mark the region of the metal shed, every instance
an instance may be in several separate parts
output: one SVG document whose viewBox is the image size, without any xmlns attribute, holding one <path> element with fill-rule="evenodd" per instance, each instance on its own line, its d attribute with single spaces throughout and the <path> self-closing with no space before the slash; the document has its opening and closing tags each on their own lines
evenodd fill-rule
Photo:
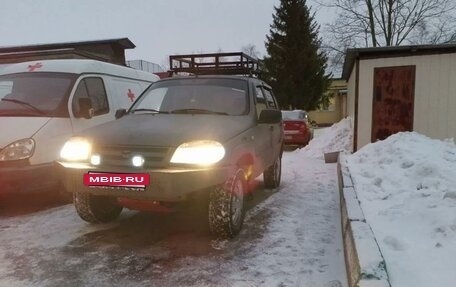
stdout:
<svg viewBox="0 0 456 287">
<path fill-rule="evenodd" d="M 428 45 L 348 49 L 344 64 L 342 78 L 348 81 L 347 109 L 349 116 L 353 119 L 354 133 L 354 151 L 369 143 L 384 139 L 390 135 L 402 131 L 416 131 L 436 139 L 456 138 L 456 44 L 445 44 L 443 45 Z"/>
</svg>

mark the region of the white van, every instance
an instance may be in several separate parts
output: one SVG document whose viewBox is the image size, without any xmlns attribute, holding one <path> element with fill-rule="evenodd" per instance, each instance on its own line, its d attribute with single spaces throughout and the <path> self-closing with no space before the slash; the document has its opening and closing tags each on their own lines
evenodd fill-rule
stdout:
<svg viewBox="0 0 456 287">
<path fill-rule="evenodd" d="M 0 69 L 0 193 L 15 193 L 39 190 L 49 190 L 57 186 L 58 178 L 53 167 L 53 162 L 58 159 L 61 147 L 72 135 L 86 129 L 115 119 L 116 109 L 128 109 L 133 102 L 150 84 L 159 79 L 156 75 L 126 67 L 92 60 L 43 60 L 9 65 Z"/>
</svg>

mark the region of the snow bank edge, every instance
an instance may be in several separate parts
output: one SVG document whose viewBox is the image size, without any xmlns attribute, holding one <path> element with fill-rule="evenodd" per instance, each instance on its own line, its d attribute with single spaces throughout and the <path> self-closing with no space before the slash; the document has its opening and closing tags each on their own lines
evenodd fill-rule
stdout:
<svg viewBox="0 0 456 287">
<path fill-rule="evenodd" d="M 374 235 L 370 226 L 365 220 L 358 200 L 356 194 L 346 162 L 345 156 L 341 152 L 338 162 L 338 174 L 340 201 L 342 233 L 345 259 L 349 287 L 391 287 L 386 269 L 386 265 Z"/>
</svg>

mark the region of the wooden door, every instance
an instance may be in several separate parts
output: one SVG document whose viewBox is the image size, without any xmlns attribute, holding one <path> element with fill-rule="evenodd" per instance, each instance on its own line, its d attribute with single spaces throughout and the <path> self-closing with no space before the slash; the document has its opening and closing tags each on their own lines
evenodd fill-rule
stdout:
<svg viewBox="0 0 456 287">
<path fill-rule="evenodd" d="M 398 132 L 405 131 L 413 131 L 413 125 L 414 100 L 415 80 L 415 66 L 402 66 L 398 67 L 390 67 L 374 68 L 373 112 L 372 119 L 372 133 L 371 138 L 372 142 L 385 139 L 389 136 Z"/>
</svg>

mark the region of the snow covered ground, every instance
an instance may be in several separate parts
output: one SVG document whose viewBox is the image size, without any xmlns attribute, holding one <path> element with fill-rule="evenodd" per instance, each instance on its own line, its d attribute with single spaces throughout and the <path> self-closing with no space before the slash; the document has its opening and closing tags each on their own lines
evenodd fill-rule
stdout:
<svg viewBox="0 0 456 287">
<path fill-rule="evenodd" d="M 70 204 L 28 215 L 0 218 L 0 286 L 291 286 L 334 287 L 347 286 L 340 230 L 340 214 L 335 165 L 322 163 L 322 152 L 350 149 L 347 143 L 351 138 L 349 120 L 343 121 L 327 129 L 306 148 L 285 153 L 283 161 L 283 182 L 278 191 L 264 189 L 261 178 L 251 182 L 256 194 L 250 203 L 244 229 L 238 237 L 229 241 L 212 240 L 201 228 L 198 215 L 153 215 L 126 211 L 117 222 L 100 226 L 92 226 L 80 220 Z M 393 287 L 455 286 L 456 274 L 453 270 L 456 264 L 456 146 L 453 141 L 438 141 L 413 132 L 396 134 L 386 140 L 366 146 L 348 158 L 348 165 L 367 221 L 372 228 L 386 263 L 387 271 Z"/>
<path fill-rule="evenodd" d="M 155 215 L 132 212 L 124 212 L 119 220 L 108 225 L 92 226 L 80 220 L 70 204 L 28 215 L 0 218 L 0 286 L 279 286 L 342 287 L 347 286 L 340 226 L 340 215 L 335 164 L 324 164 L 322 160 L 306 158 L 303 151 L 284 153 L 282 185 L 278 191 L 264 189 L 260 179 L 253 181 L 252 185 L 256 191 L 248 213 L 243 231 L 237 238 L 229 241 L 212 240 L 205 232 L 199 232 L 198 215 Z M 447 242 L 441 241 L 444 247 Z"/>
<path fill-rule="evenodd" d="M 349 157 L 348 164 L 359 199 L 367 221 L 371 226 L 385 260 L 392 287 L 456 286 L 456 274 L 454 270 L 456 262 L 456 146 L 453 141 L 434 140 L 414 132 L 408 132 L 394 135 L 385 140 L 368 145 Z"/>
<path fill-rule="evenodd" d="M 456 148 L 453 140 L 441 141 L 432 139 L 414 132 L 396 134 L 383 141 L 371 144 L 366 146 L 348 158 L 348 165 L 367 221 L 372 228 L 385 260 L 392 287 L 456 286 L 456 274 L 453 270 L 456 266 Z M 329 128 L 302 150 L 302 155 L 322 159 L 323 153 L 339 150 L 350 151 L 352 134 L 349 120 L 345 119 Z"/>
<path fill-rule="evenodd" d="M 321 135 L 320 133 L 311 140 L 308 145 L 301 150 L 306 157 L 314 158 L 323 159 L 324 153 L 331 152 L 339 151 L 343 151 L 352 152 L 352 138 L 353 136 L 350 118 L 346 118 L 328 128 L 325 128 Z"/>
<path fill-rule="evenodd" d="M 316 138 L 325 133 L 326 133 L 329 128 L 330 127 L 324 127 L 320 128 L 320 127 L 318 128 L 314 128 L 313 133 L 313 138 Z"/>
</svg>

